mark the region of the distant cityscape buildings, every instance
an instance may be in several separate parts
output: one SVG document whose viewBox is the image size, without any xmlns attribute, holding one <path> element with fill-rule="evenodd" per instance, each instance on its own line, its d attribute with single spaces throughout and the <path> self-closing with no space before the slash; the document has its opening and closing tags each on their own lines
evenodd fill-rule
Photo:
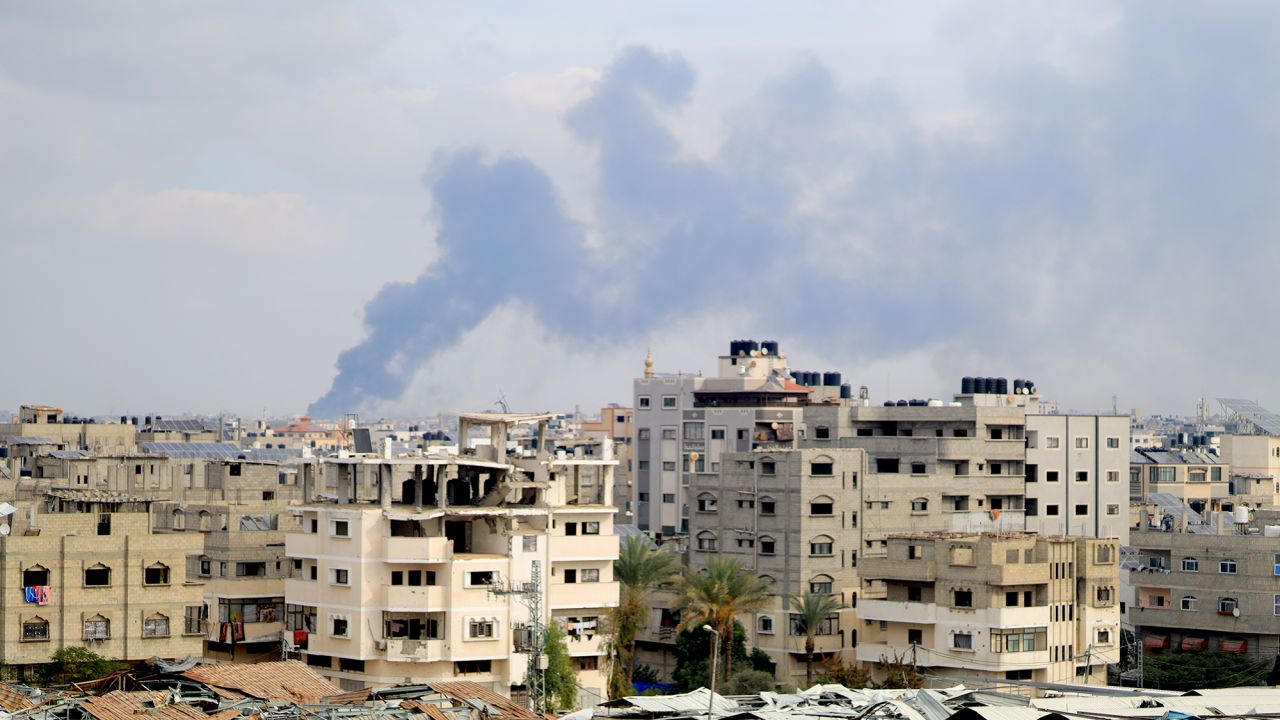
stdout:
<svg viewBox="0 0 1280 720">
<path fill-rule="evenodd" d="M 864 668 L 876 682 L 904 663 L 933 683 L 1026 683 L 1030 693 L 1052 684 L 1138 681 L 1114 670 L 1129 653 L 1218 653 L 1267 658 L 1280 655 L 1280 418 L 1252 401 L 1224 398 L 1217 413 L 1202 399 L 1191 417 L 1067 413 L 1033 380 L 957 377 L 956 392 L 946 398 L 878 399 L 838 371 L 798 370 L 777 341 L 733 340 L 708 374 L 666 374 L 652 353 L 632 382 L 630 404 L 561 413 L 468 412 L 403 421 L 363 421 L 359 418 L 77 417 L 49 405 L 26 405 L 0 426 L 0 553 L 4 614 L 0 661 L 24 678 L 63 647 L 85 647 L 119 660 L 205 658 L 229 663 L 298 659 L 342 691 L 460 679 L 524 703 L 534 688 L 545 627 L 563 628 L 583 707 L 608 698 L 610 619 L 622 592 L 614 571 L 622 537 L 633 536 L 676 554 L 686 573 L 704 572 L 714 558 L 728 558 L 768 583 L 768 602 L 737 615 L 747 647 L 766 656 L 779 687 L 800 686 L 811 669 L 805 640 L 822 663 Z M 664 683 L 675 671 L 680 608 L 672 592 L 646 595 L 636 657 Z M 812 634 L 799 621 L 793 601 L 805 595 L 829 595 L 838 605 Z"/>
</svg>

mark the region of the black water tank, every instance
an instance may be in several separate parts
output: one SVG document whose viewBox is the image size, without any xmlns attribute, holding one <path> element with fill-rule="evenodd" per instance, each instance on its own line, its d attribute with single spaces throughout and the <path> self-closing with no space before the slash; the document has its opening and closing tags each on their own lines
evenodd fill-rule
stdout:
<svg viewBox="0 0 1280 720">
<path fill-rule="evenodd" d="M 845 399 L 850 399 L 852 396 L 852 389 L 850 384 L 841 384 L 840 387 L 840 398 Z"/>
<path fill-rule="evenodd" d="M 133 416 L 132 418 L 131 416 L 131 424 L 135 426 L 139 425 L 138 421 L 138 417 L 137 416 Z"/>
<path fill-rule="evenodd" d="M 974 378 L 967 376 L 962 378 L 961 387 L 961 394 L 974 394 Z"/>
<path fill-rule="evenodd" d="M 805 380 L 804 384 L 808 386 L 816 386 L 818 383 L 817 377 L 817 373 L 813 371 L 804 371 Z"/>
<path fill-rule="evenodd" d="M 996 379 L 996 394 L 1007 395 L 1008 393 L 1008 382 L 1007 378 L 1001 377 Z"/>
<path fill-rule="evenodd" d="M 120 416 L 120 424 L 128 424 L 128 417 L 126 416 Z"/>
<path fill-rule="evenodd" d="M 984 379 L 985 394 L 995 394 L 997 390 L 997 379 L 993 377 L 988 377 Z"/>
<path fill-rule="evenodd" d="M 146 416 L 145 419 L 145 425 L 148 426 L 152 425 L 152 417 L 150 416 Z"/>
<path fill-rule="evenodd" d="M 749 354 L 754 351 L 759 350 L 759 342 L 752 340 L 746 340 L 746 348 Z"/>
<path fill-rule="evenodd" d="M 1029 379 L 1025 381 L 1025 386 L 1028 390 L 1028 394 L 1035 394 L 1036 390 L 1035 382 Z"/>
<path fill-rule="evenodd" d="M 837 371 L 830 373 L 832 378 L 828 384 L 835 386 L 842 385 L 842 374 Z"/>
<path fill-rule="evenodd" d="M 738 353 L 738 341 L 736 340 L 730 341 L 729 356 L 736 357 Z"/>
<path fill-rule="evenodd" d="M 908 406 L 908 401 L 906 400 L 898 400 L 895 404 L 899 407 L 904 407 Z"/>
<path fill-rule="evenodd" d="M 896 403 L 894 401 L 890 400 L 883 403 L 884 407 L 894 407 Z"/>
<path fill-rule="evenodd" d="M 1022 395 L 1025 387 L 1025 381 L 1021 379 L 1014 379 L 1014 395 Z"/>
<path fill-rule="evenodd" d="M 763 341 L 761 344 L 763 350 L 767 350 L 768 355 L 778 356 L 780 349 L 778 341 Z"/>
</svg>

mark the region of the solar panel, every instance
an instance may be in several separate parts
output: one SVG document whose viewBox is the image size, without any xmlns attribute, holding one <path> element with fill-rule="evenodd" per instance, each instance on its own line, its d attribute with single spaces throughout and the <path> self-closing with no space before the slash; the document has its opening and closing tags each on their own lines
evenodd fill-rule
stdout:
<svg viewBox="0 0 1280 720">
<path fill-rule="evenodd" d="M 1269 435 L 1280 436 L 1280 415 L 1273 413 L 1251 400 L 1234 398 L 1219 398 L 1218 401 L 1229 415 L 1234 415 L 1252 424 L 1261 432 Z"/>
<path fill-rule="evenodd" d="M 202 419 L 168 419 L 155 421 L 150 428 L 156 432 L 176 432 L 195 433 L 210 432 L 216 430 L 216 425 L 210 427 L 210 422 Z"/>
</svg>

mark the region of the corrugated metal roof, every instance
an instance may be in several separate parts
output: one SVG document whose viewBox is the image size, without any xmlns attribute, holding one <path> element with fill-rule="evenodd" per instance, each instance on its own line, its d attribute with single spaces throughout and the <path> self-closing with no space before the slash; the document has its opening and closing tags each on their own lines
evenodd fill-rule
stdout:
<svg viewBox="0 0 1280 720">
<path fill-rule="evenodd" d="M 87 698 L 80 707 L 87 713 L 98 720 L 136 720 L 139 715 L 168 720 L 207 720 L 208 716 L 191 705 L 170 703 L 170 693 L 163 691 L 140 691 L 132 692 L 114 691 L 104 695 Z"/>
<path fill-rule="evenodd" d="M 10 712 L 15 712 L 36 706 L 29 696 L 11 687 L 4 685 L 0 685 L 0 708 Z"/>
<path fill-rule="evenodd" d="M 261 699 L 291 701 L 307 704 L 318 704 L 325 696 L 341 694 L 342 690 L 302 663 L 294 660 L 289 661 L 247 664 L 222 664 L 198 666 L 182 673 L 184 677 L 209 685 L 215 691 L 230 691 Z"/>
<path fill-rule="evenodd" d="M 614 700 L 604 704 L 607 707 L 631 707 L 651 713 L 676 713 L 699 714 L 707 712 L 709 700 L 715 711 L 726 713 L 737 709 L 737 705 L 717 693 L 712 701 L 710 691 L 704 687 L 687 693 L 667 696 L 630 696 Z"/>
<path fill-rule="evenodd" d="M 468 681 L 449 681 L 445 682 L 433 682 L 429 684 L 433 690 L 474 707 L 481 708 L 475 701 L 479 700 L 488 706 L 490 718 L 494 716 L 493 710 L 499 710 L 498 716 L 528 720 L 538 719 L 539 715 L 513 701 L 509 698 L 493 691 L 482 685 Z"/>
</svg>

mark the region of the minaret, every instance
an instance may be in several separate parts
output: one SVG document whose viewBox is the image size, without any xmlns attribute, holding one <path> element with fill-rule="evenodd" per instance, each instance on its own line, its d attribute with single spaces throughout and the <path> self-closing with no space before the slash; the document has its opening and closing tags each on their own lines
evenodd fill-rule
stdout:
<svg viewBox="0 0 1280 720">
<path fill-rule="evenodd" d="M 644 374 L 645 379 L 654 377 L 654 360 L 650 350 L 648 353 L 644 362 L 645 369 Z"/>
</svg>

